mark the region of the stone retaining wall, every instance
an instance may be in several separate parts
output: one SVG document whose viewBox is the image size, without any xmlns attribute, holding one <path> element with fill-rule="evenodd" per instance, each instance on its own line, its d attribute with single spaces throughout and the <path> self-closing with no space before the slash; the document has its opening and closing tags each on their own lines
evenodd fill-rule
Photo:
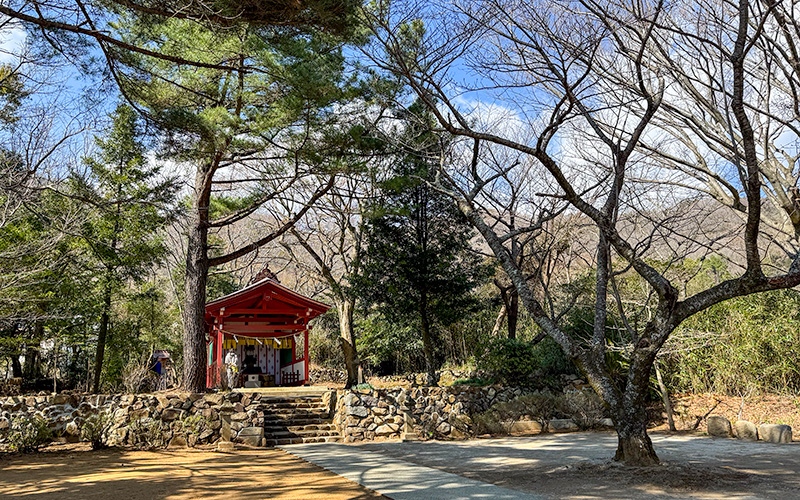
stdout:
<svg viewBox="0 0 800 500">
<path fill-rule="evenodd" d="M 371 389 L 373 390 L 337 390 L 336 408 L 334 421 L 345 442 L 353 442 L 383 438 L 444 438 L 459 439 L 468 437 L 471 425 L 470 414 L 486 411 L 492 404 L 508 401 L 522 395 L 522 390 L 518 388 L 480 387 L 457 387 Z"/>
<path fill-rule="evenodd" d="M 233 392 L 222 394 L 175 393 L 151 394 L 100 395 L 71 395 L 63 394 L 48 396 L 9 397 L 0 399 L 0 434 L 9 429 L 11 418 L 24 416 L 31 417 L 37 415 L 44 418 L 55 436 L 69 442 L 79 441 L 82 427 L 87 418 L 100 412 L 107 412 L 111 419 L 109 437 L 109 445 L 134 445 L 143 441 L 143 436 L 134 433 L 149 433 L 149 439 L 177 445 L 192 444 L 210 444 L 219 440 L 222 432 L 231 432 L 224 437 L 235 442 L 253 442 L 252 435 L 263 436 L 264 410 L 266 406 L 259 394 Z M 221 413 L 229 415 L 230 425 L 222 425 Z M 161 433 L 160 440 L 153 436 L 154 429 Z"/>
<path fill-rule="evenodd" d="M 213 444 L 224 436 L 226 440 L 256 445 L 264 435 L 264 415 L 269 413 L 268 404 L 258 393 L 239 393 L 197 394 L 176 392 L 160 394 L 91 395 L 65 394 L 46 396 L 14 396 L 0 399 L 0 439 L 7 430 L 13 417 L 38 415 L 44 418 L 56 437 L 70 442 L 80 441 L 82 426 L 89 417 L 105 411 L 110 417 L 109 445 L 136 445 L 142 443 L 142 434 L 158 431 L 161 443 L 177 445 Z M 406 437 L 459 439 L 469 436 L 471 414 L 486 411 L 492 404 L 512 400 L 523 393 L 517 388 L 455 386 L 457 387 L 371 389 L 367 390 L 342 390 L 327 393 L 323 400 L 324 405 L 330 405 L 332 395 L 336 397 L 333 416 L 334 424 L 347 443 L 380 438 L 401 438 Z M 223 413 L 230 424 L 223 425 Z"/>
</svg>

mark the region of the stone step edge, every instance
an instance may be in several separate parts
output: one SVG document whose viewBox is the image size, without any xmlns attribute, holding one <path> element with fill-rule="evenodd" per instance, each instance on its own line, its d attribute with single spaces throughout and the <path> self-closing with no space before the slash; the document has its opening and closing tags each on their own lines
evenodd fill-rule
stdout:
<svg viewBox="0 0 800 500">
<path fill-rule="evenodd" d="M 335 430 L 328 430 L 326 431 L 309 431 L 291 432 L 287 431 L 270 433 L 269 434 L 265 432 L 265 436 L 274 439 L 297 437 L 327 437 L 340 436 L 339 432 Z"/>
<path fill-rule="evenodd" d="M 265 439 L 265 446 L 269 447 L 286 445 L 291 444 L 319 443 L 326 442 L 341 442 L 342 438 L 338 436 L 333 437 L 315 438 L 292 438 L 270 439 Z"/>
<path fill-rule="evenodd" d="M 286 432 L 309 431 L 321 431 L 336 430 L 336 426 L 333 424 L 313 424 L 309 425 L 281 426 L 264 426 L 264 432 Z"/>
</svg>

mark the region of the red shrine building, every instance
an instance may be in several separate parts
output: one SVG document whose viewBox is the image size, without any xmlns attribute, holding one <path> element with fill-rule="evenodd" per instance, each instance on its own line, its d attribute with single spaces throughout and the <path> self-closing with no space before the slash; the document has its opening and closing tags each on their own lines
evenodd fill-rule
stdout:
<svg viewBox="0 0 800 500">
<path fill-rule="evenodd" d="M 225 361 L 235 360 L 234 378 L 236 387 L 258 387 L 304 385 L 308 381 L 309 367 L 309 321 L 330 309 L 330 306 L 304 296 L 280 284 L 274 274 L 265 268 L 246 288 L 206 303 L 205 317 L 208 328 L 208 355 L 207 388 L 222 386 L 229 368 Z M 236 356 L 229 356 L 232 351 Z"/>
</svg>

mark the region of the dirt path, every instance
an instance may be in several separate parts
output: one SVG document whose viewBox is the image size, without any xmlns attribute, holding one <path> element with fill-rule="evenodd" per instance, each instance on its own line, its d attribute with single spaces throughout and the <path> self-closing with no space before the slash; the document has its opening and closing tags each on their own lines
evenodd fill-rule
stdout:
<svg viewBox="0 0 800 500">
<path fill-rule="evenodd" d="M 229 454 L 191 450 L 161 451 L 151 452 L 116 450 L 96 451 L 52 451 L 0 459 L 0 498 L 48 500 L 92 499 L 113 500 L 151 500 L 161 499 L 178 500 L 199 498 L 210 499 L 300 499 L 307 500 L 386 499 L 355 483 L 275 449 L 260 450 L 244 450 Z"/>
</svg>

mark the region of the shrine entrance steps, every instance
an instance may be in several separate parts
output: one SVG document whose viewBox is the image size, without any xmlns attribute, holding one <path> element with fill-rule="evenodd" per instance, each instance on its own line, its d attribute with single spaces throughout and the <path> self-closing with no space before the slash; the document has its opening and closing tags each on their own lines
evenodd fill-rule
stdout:
<svg viewBox="0 0 800 500">
<path fill-rule="evenodd" d="M 269 399 L 262 399 L 264 415 L 264 445 L 269 446 L 276 446 L 294 444 L 330 442 L 340 442 L 342 439 L 333 422 L 333 417 L 329 403 L 330 397 L 326 398 L 324 393 L 298 394 L 270 394 Z"/>
</svg>

